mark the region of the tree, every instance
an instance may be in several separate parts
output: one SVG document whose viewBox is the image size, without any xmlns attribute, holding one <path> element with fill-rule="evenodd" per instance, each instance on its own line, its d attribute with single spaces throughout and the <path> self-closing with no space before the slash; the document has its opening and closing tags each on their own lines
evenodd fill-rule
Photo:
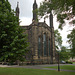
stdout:
<svg viewBox="0 0 75 75">
<path fill-rule="evenodd" d="M 54 32 L 55 36 L 55 40 L 56 50 L 61 49 L 62 43 L 62 38 L 58 30 L 55 30 Z"/>
<path fill-rule="evenodd" d="M 71 56 L 72 58 L 75 57 L 75 29 L 73 29 L 69 35 L 68 33 L 67 39 L 68 37 L 68 41 L 70 45 L 71 51 Z"/>
<path fill-rule="evenodd" d="M 70 57 L 70 52 L 66 47 L 62 46 L 61 49 L 60 54 L 59 52 L 60 57 L 59 55 L 60 61 L 64 60 L 64 61 L 69 59 Z"/>
<path fill-rule="evenodd" d="M 57 21 L 59 21 L 59 28 L 63 29 L 62 28 L 62 26 L 66 25 L 65 24 L 65 20 L 68 20 L 69 22 L 70 23 L 74 25 L 75 25 L 75 0 L 45 0 L 40 4 L 40 8 L 38 10 L 39 12 L 37 13 L 41 16 L 43 16 L 50 13 L 52 10 L 54 14 L 57 15 Z"/>
<path fill-rule="evenodd" d="M 4 61 L 15 62 L 17 60 L 21 61 L 25 60 L 25 57 L 24 57 L 27 51 L 28 51 L 27 46 L 28 48 L 27 37 L 26 39 L 27 35 L 26 34 L 22 34 L 24 33 L 23 29 L 19 26 L 19 20 L 17 16 L 15 16 L 15 14 L 13 10 L 12 11 L 11 6 L 9 2 L 7 1 L 9 0 L 0 0 L 0 61 Z"/>
<path fill-rule="evenodd" d="M 41 17 L 51 13 L 52 12 L 55 14 L 53 15 L 57 15 L 57 20 L 59 23 L 59 28 L 62 29 L 65 24 L 66 26 L 65 21 L 66 20 L 68 20 L 71 25 L 75 26 L 75 0 L 45 0 L 40 4 L 40 8 L 38 10 L 38 15 L 41 16 Z M 72 48 L 74 48 L 74 46 L 72 43 Z M 72 40 L 70 41 L 74 43 L 75 43 L 75 42 L 72 41 Z M 71 37 L 74 38 L 74 36 Z M 73 51 L 75 50 L 73 49 L 72 49 Z"/>
</svg>

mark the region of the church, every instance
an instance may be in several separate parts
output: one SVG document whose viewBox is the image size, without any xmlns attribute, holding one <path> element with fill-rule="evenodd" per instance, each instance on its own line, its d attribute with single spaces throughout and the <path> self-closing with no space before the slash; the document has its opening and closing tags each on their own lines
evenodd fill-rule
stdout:
<svg viewBox="0 0 75 75">
<path fill-rule="evenodd" d="M 44 22 L 46 21 L 42 22 L 38 22 L 36 21 L 38 17 L 39 16 L 35 13 L 37 12 L 33 12 L 33 16 L 32 23 L 30 25 L 26 26 L 21 26 L 24 30 L 25 28 L 25 33 L 23 33 L 28 35 L 28 41 L 30 44 L 29 48 L 29 52 L 27 53 L 25 57 L 27 61 L 29 61 L 31 63 L 44 64 L 48 64 L 56 62 L 55 61 L 55 51 L 56 53 L 55 44 L 54 32 L 53 19 L 53 15 L 51 12 L 49 16 L 50 26 L 49 26 Z M 34 0 L 33 7 L 33 11 L 37 9 L 38 7 L 36 1 L 37 0 Z M 19 16 L 19 8 L 17 3 L 16 12 L 16 16 L 20 17 Z"/>
</svg>

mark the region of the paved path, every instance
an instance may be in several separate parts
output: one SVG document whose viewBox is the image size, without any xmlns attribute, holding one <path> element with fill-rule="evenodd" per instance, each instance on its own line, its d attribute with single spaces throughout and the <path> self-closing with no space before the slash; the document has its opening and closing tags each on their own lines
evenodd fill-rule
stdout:
<svg viewBox="0 0 75 75">
<path fill-rule="evenodd" d="M 44 68 L 44 67 L 57 66 L 59 65 L 56 64 L 52 64 L 48 65 L 35 65 L 29 66 L 31 65 L 25 66 L 21 66 L 15 65 L 11 66 L 5 65 L 0 65 L 0 67 L 12 67 L 25 68 L 36 69 L 49 70 L 54 70 L 59 71 L 57 69 L 48 68 Z M 61 69 L 60 71 L 66 71 L 71 72 L 75 72 L 75 70 L 67 70 Z M 60 64 L 63 65 L 75 65 L 75 64 Z"/>
</svg>

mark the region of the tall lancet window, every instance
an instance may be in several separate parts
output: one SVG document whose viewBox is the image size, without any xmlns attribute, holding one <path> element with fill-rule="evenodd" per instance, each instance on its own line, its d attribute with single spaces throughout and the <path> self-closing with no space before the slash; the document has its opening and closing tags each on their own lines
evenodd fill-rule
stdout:
<svg viewBox="0 0 75 75">
<path fill-rule="evenodd" d="M 38 57 L 42 56 L 41 55 L 41 38 L 39 36 L 38 41 Z"/>
<path fill-rule="evenodd" d="M 50 55 L 50 38 L 48 42 L 48 48 L 49 46 L 48 50 L 49 48 L 49 57 Z"/>
<path fill-rule="evenodd" d="M 47 54 L 47 49 L 46 51 L 47 47 L 47 43 L 46 38 L 46 34 L 44 34 L 43 37 L 43 42 L 44 52 L 44 56 L 48 55 Z"/>
</svg>

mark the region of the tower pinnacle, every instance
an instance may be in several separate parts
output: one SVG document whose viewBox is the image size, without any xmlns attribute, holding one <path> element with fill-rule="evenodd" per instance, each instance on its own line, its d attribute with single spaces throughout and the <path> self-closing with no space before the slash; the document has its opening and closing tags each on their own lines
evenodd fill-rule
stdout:
<svg viewBox="0 0 75 75">
<path fill-rule="evenodd" d="M 36 3 L 36 0 L 34 0 L 34 3 Z"/>
<path fill-rule="evenodd" d="M 50 13 L 50 17 L 49 15 L 50 23 L 50 27 L 53 28 L 53 15 L 51 11 Z"/>
<path fill-rule="evenodd" d="M 33 21 L 36 21 L 37 19 L 37 12 L 36 14 L 37 5 L 36 0 L 34 0 L 33 9 Z"/>
<path fill-rule="evenodd" d="M 19 2 L 17 2 L 16 12 L 16 16 L 19 17 L 19 12 L 20 14 L 19 9 Z"/>
</svg>

